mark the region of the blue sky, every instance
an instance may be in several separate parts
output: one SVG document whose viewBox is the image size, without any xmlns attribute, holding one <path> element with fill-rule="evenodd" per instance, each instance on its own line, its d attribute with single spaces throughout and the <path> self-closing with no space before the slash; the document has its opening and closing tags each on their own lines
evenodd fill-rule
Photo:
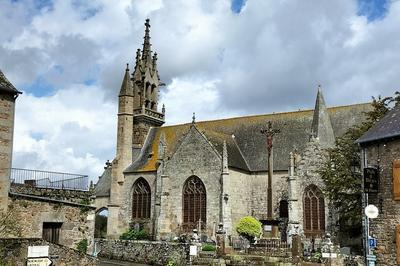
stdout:
<svg viewBox="0 0 400 266">
<path fill-rule="evenodd" d="M 97 0 L 89 1 L 67 0 L 8 0 L 0 2 L 0 68 L 17 88 L 25 93 L 18 98 L 16 115 L 14 166 L 87 174 L 93 178 L 100 174 L 107 159 L 112 160 L 115 152 L 117 97 L 126 63 L 130 63 L 132 69 L 136 49 L 141 48 L 145 18 L 151 18 L 152 49 L 158 53 L 159 74 L 166 86 L 161 89 L 160 106 L 165 103 L 167 124 L 190 122 L 194 111 L 198 120 L 202 120 L 313 108 L 317 85 L 321 83 L 326 102 L 330 106 L 365 102 L 378 95 L 390 96 L 399 85 L 400 62 L 398 25 L 400 25 L 400 1 L 356 0 L 315 1 L 293 0 L 288 1 L 262 0 L 188 0 L 117 1 Z"/>
</svg>

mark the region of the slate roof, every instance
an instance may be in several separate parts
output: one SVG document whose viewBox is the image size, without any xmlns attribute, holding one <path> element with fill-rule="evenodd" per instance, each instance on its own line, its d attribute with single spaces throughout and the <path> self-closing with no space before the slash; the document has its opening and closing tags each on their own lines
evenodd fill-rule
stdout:
<svg viewBox="0 0 400 266">
<path fill-rule="evenodd" d="M 396 106 L 390 111 L 373 126 L 356 141 L 357 143 L 364 144 L 371 142 L 377 141 L 390 138 L 400 137 L 400 106 Z"/>
<path fill-rule="evenodd" d="M 289 161 L 288 158 L 290 152 L 296 147 L 301 153 L 310 137 L 313 117 L 313 110 L 299 111 L 240 117 L 209 121 L 197 122 L 196 126 L 207 138 L 214 146 L 219 153 L 222 154 L 222 149 L 223 141 L 227 141 L 228 161 L 229 166 L 246 171 L 267 171 L 266 140 L 265 136 L 260 133 L 261 129 L 266 126 L 266 121 L 271 121 L 274 127 L 280 129 L 282 132 L 275 136 L 274 143 L 274 170 L 287 170 Z M 137 160 L 124 171 L 125 173 L 155 171 L 158 154 L 158 147 L 162 134 L 166 141 L 167 149 L 167 156 L 171 156 L 190 128 L 191 123 L 178 125 L 152 128 L 144 145 L 142 152 Z M 341 136 L 348 128 L 361 122 L 365 112 L 371 109 L 370 103 L 328 108 L 328 110 L 331 120 L 335 137 Z"/>
<path fill-rule="evenodd" d="M 21 94 L 21 92 L 17 90 L 5 76 L 1 70 L 0 71 L 0 91 L 15 94 Z"/>
<path fill-rule="evenodd" d="M 111 180 L 111 167 L 107 168 L 106 168 L 103 173 L 100 177 L 95 187 L 95 193 L 96 197 L 106 197 L 110 196 Z"/>
</svg>

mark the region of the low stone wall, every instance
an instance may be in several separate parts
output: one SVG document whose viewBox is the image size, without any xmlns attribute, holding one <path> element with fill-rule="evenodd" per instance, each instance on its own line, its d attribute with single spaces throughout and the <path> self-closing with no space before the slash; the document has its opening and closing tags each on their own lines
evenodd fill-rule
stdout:
<svg viewBox="0 0 400 266">
<path fill-rule="evenodd" d="M 60 189 L 42 188 L 21 184 L 12 184 L 10 188 L 10 192 L 14 193 L 30 195 L 48 198 L 58 200 L 63 200 L 75 203 L 82 204 L 90 204 L 93 196 L 94 196 L 93 191 L 85 191 Z"/>
<path fill-rule="evenodd" d="M 0 239 L 0 265 L 4 265 L 25 266 L 27 260 L 28 246 L 38 246 L 49 245 L 49 256 L 53 263 L 52 265 L 64 266 L 76 266 L 80 265 L 84 266 L 89 265 L 98 265 L 98 260 L 91 256 L 81 254 L 75 250 L 71 249 L 67 247 L 47 242 L 41 239 L 17 238 L 18 239 Z"/>
<path fill-rule="evenodd" d="M 154 241 L 119 240 L 95 239 L 96 249 L 99 252 L 98 257 L 102 257 L 110 259 L 120 260 L 155 265 L 166 265 L 170 262 L 174 262 L 177 265 L 187 265 L 189 254 L 189 246 L 188 244 Z"/>
</svg>

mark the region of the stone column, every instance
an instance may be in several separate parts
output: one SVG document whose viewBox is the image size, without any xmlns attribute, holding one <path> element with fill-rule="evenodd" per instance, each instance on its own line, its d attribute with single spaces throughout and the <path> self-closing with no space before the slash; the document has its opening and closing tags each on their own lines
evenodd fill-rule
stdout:
<svg viewBox="0 0 400 266">
<path fill-rule="evenodd" d="M 288 181 L 288 193 L 289 201 L 288 199 L 289 207 L 289 214 L 288 229 L 287 227 L 289 242 L 293 241 L 292 240 L 292 236 L 294 233 L 298 234 L 300 218 L 301 216 L 300 210 L 302 209 L 300 204 L 302 204 L 300 192 L 300 186 L 298 181 L 298 177 L 296 176 L 295 167 L 295 154 L 292 152 L 290 152 L 290 163 Z"/>
<path fill-rule="evenodd" d="M 222 221 L 227 236 L 232 235 L 232 219 L 230 201 L 229 196 L 230 198 L 230 184 L 228 164 L 228 156 L 226 142 L 223 143 L 222 169 L 221 180 L 222 178 L 221 199 L 221 213 L 222 217 L 221 218 L 221 223 Z"/>
</svg>

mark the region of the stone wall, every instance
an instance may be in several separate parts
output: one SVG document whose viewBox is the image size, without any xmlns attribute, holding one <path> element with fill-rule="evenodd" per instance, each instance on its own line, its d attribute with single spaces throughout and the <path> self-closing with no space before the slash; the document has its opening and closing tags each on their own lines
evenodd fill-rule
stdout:
<svg viewBox="0 0 400 266">
<path fill-rule="evenodd" d="M 180 145 L 165 166 L 165 170 L 162 177 L 162 190 L 161 211 L 159 219 L 160 223 L 158 228 L 161 236 L 168 238 L 172 237 L 180 232 L 182 223 L 182 192 L 185 181 L 191 176 L 196 176 L 200 178 L 205 186 L 207 195 L 206 202 L 207 206 L 206 217 L 207 228 L 205 233 L 209 236 L 213 234 L 215 227 L 219 223 L 220 219 L 221 180 L 222 166 L 221 158 L 214 149 L 211 143 L 209 143 L 205 136 L 192 126 Z"/>
<path fill-rule="evenodd" d="M 237 235 L 235 229 L 236 225 L 241 218 L 245 216 L 253 215 L 252 210 L 253 195 L 252 192 L 252 177 L 247 173 L 231 169 L 230 168 L 228 177 L 230 182 L 230 194 L 229 198 L 231 209 L 231 216 L 233 229 L 232 232 L 233 235 Z"/>
<path fill-rule="evenodd" d="M 83 204 L 87 204 L 92 201 L 92 198 L 94 195 L 93 191 L 88 191 L 70 190 L 62 189 L 40 188 L 36 187 L 22 184 L 12 184 L 10 188 L 10 192 L 21 194 L 38 196 L 41 197 L 45 197 L 51 199 L 69 201 L 74 203 Z"/>
<path fill-rule="evenodd" d="M 289 230 L 294 229 L 290 226 L 299 226 L 296 230 L 302 237 L 302 241 L 306 250 L 311 249 L 311 239 L 306 237 L 304 233 L 304 217 L 303 198 L 305 189 L 311 185 L 317 186 L 321 191 L 323 193 L 325 185 L 318 172 L 326 160 L 326 152 L 317 139 L 312 139 L 307 144 L 305 150 L 302 152 L 300 157 L 296 154 L 295 174 L 289 178 L 289 199 L 290 197 L 289 206 Z M 332 217 L 328 198 L 324 196 L 325 210 L 325 232 L 332 233 L 331 224 L 335 222 L 330 219 Z M 318 236 L 315 240 L 316 247 L 321 246 L 322 238 Z"/>
<path fill-rule="evenodd" d="M 76 248 L 77 243 L 86 238 L 89 244 L 88 251 L 90 253 L 93 247 L 94 225 L 94 208 L 90 208 L 86 206 L 59 201 L 42 199 L 37 199 L 24 195 L 18 196 L 11 194 L 9 202 L 9 208 L 16 215 L 21 231 L 21 237 L 28 238 L 42 238 L 43 222 L 53 222 L 62 223 L 59 240 L 59 244 L 72 248 Z"/>
<path fill-rule="evenodd" d="M 121 260 L 152 265 L 166 265 L 170 262 L 175 262 L 175 265 L 187 265 L 189 250 L 189 245 L 185 244 L 166 242 L 133 241 L 131 240 L 110 240 L 96 239 L 96 247 L 99 252 L 98 256 L 111 259 Z"/>
<path fill-rule="evenodd" d="M 14 122 L 14 116 L 15 100 L 12 94 L 5 94 L 1 93 L 0 96 L 0 211 L 6 209 L 8 204 L 8 197 L 9 183 L 10 171 L 12 159 L 13 136 Z"/>
<path fill-rule="evenodd" d="M 79 254 L 80 253 L 70 248 L 48 242 L 41 239 L 23 239 L 20 238 L 16 239 L 0 239 L 0 264 L 4 265 L 25 266 L 27 260 L 28 246 L 42 246 L 49 245 L 49 256 L 53 263 L 52 265 L 65 266 L 75 266 L 98 265 L 97 259 L 91 256 Z"/>
<path fill-rule="evenodd" d="M 379 167 L 379 182 L 380 182 L 378 195 L 370 194 L 368 203 L 373 204 L 379 208 L 380 212 L 378 218 L 374 219 L 370 219 L 370 235 L 377 238 L 377 247 L 375 252 L 377 256 L 377 265 L 396 265 L 396 226 L 400 224 L 400 201 L 395 201 L 393 194 L 393 187 L 392 164 L 394 159 L 400 159 L 400 140 L 395 140 L 386 143 L 374 144 L 366 148 L 367 158 L 367 166 Z"/>
<path fill-rule="evenodd" d="M 152 235 L 153 233 L 153 226 L 152 221 L 154 217 L 154 213 L 153 211 L 154 207 L 155 187 L 155 173 L 141 173 L 139 174 L 132 174 L 126 175 L 123 187 L 121 190 L 122 194 L 121 195 L 124 200 L 120 207 L 119 218 L 118 216 L 119 222 L 119 226 L 120 230 L 119 231 L 121 235 L 124 232 L 129 228 L 130 224 L 135 222 L 143 224 L 148 232 Z M 151 206 L 150 219 L 132 221 L 132 189 L 135 181 L 140 178 L 144 178 L 148 183 L 150 187 L 151 191 Z"/>
</svg>

